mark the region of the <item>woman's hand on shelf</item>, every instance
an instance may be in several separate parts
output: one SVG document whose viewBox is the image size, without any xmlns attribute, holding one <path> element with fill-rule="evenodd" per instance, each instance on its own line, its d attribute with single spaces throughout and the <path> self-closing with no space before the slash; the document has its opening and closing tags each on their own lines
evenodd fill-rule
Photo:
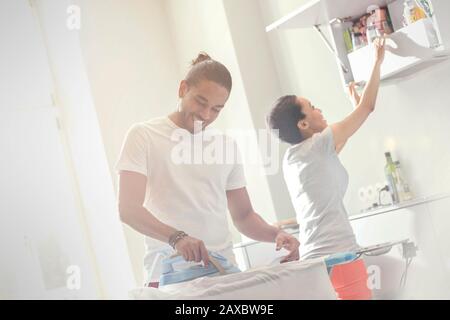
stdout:
<svg viewBox="0 0 450 320">
<path fill-rule="evenodd" d="M 373 42 L 375 50 L 375 63 L 379 65 L 380 65 L 383 63 L 385 55 L 385 48 L 386 40 L 385 36 L 381 37 L 377 37 Z"/>
<path fill-rule="evenodd" d="M 353 104 L 353 106 L 357 106 L 359 103 L 361 98 L 357 91 L 356 86 L 358 85 L 354 82 L 350 82 L 348 88 L 349 95 L 351 100 Z"/>
</svg>

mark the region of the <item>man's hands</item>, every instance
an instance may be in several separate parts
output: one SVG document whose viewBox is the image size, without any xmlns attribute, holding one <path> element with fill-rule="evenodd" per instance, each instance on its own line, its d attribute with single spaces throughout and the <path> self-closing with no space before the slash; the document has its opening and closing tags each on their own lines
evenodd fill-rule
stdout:
<svg viewBox="0 0 450 320">
<path fill-rule="evenodd" d="M 175 248 L 179 254 L 183 256 L 186 261 L 192 261 L 199 262 L 203 261 L 205 267 L 207 267 L 209 263 L 209 257 L 208 252 L 204 244 L 201 240 L 188 236 L 181 238 L 175 245 Z"/>
<path fill-rule="evenodd" d="M 287 250 L 291 252 L 281 260 L 280 263 L 283 263 L 291 261 L 299 260 L 299 249 L 298 249 L 300 244 L 298 240 L 296 238 L 289 234 L 281 230 L 280 230 L 277 235 L 275 239 L 276 246 L 276 250 L 278 251 L 282 248 L 286 249 Z"/>
<path fill-rule="evenodd" d="M 186 261 L 192 261 L 199 262 L 203 261 L 206 268 L 209 263 L 209 257 L 208 252 L 204 244 L 201 240 L 188 236 L 181 238 L 175 245 L 175 248 L 179 254 L 183 256 Z M 285 232 L 280 230 L 277 235 L 275 239 L 276 247 L 277 252 L 282 248 L 283 248 L 291 252 L 279 262 L 283 263 L 291 261 L 299 260 L 299 250 L 298 250 L 300 243 L 296 238 L 289 234 Z"/>
</svg>

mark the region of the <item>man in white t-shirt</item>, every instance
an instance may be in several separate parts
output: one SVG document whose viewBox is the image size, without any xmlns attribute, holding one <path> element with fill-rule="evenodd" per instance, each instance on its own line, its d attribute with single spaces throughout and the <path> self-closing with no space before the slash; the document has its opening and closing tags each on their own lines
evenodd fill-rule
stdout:
<svg viewBox="0 0 450 320">
<path fill-rule="evenodd" d="M 180 104 L 178 110 L 168 116 L 151 120 L 133 125 L 126 136 L 116 168 L 120 175 L 119 194 L 119 210 L 122 221 L 146 236 L 146 252 L 144 263 L 147 274 L 147 282 L 158 282 L 161 252 L 176 251 L 189 261 L 209 263 L 207 250 L 217 252 L 234 262 L 231 237 L 226 216 L 228 208 L 234 224 L 240 232 L 257 241 L 276 242 L 276 249 L 284 248 L 290 251 L 283 261 L 297 260 L 299 243 L 294 237 L 268 224 L 253 210 L 247 191 L 243 168 L 234 141 L 221 134 L 210 134 L 206 127 L 216 119 L 228 98 L 231 88 L 231 76 L 225 66 L 204 54 L 200 54 L 185 79 L 181 82 L 179 90 Z M 206 149 L 220 146 L 224 146 L 226 160 L 230 159 L 229 152 L 234 152 L 233 161 L 208 161 L 205 157 Z M 204 151 L 199 158 L 198 147 Z"/>
</svg>

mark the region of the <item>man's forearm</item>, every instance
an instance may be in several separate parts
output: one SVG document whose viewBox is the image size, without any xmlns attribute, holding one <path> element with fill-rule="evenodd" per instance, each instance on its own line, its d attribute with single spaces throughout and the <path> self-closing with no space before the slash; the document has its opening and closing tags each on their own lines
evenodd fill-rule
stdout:
<svg viewBox="0 0 450 320">
<path fill-rule="evenodd" d="M 251 212 L 242 219 L 234 222 L 235 225 L 240 232 L 246 236 L 250 238 L 258 241 L 269 242 L 274 242 L 277 235 L 280 229 L 270 225 L 266 222 L 255 212 Z"/>
<path fill-rule="evenodd" d="M 136 206 L 132 207 L 120 208 L 120 214 L 121 220 L 135 230 L 145 235 L 167 243 L 169 241 L 169 237 L 177 230 L 163 223 L 156 218 L 147 210 L 142 206 Z"/>
</svg>

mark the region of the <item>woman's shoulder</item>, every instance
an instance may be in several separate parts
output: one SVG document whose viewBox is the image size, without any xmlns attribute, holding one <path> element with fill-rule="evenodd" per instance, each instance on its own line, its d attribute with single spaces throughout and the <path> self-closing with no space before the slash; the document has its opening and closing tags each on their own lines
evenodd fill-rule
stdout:
<svg viewBox="0 0 450 320">
<path fill-rule="evenodd" d="M 284 161 L 288 164 L 294 163 L 296 162 L 310 160 L 315 157 L 319 157 L 322 153 L 322 149 L 327 149 L 326 146 L 331 145 L 333 141 L 332 136 L 332 131 L 330 126 L 321 131 L 314 134 L 314 135 L 298 144 L 292 146 L 288 148 L 286 152 L 284 157 Z"/>
<path fill-rule="evenodd" d="M 284 157 L 284 162 L 288 164 L 304 160 L 310 156 L 312 149 L 312 142 L 313 142 L 311 138 L 309 138 L 296 145 L 293 145 L 286 150 Z"/>
</svg>

